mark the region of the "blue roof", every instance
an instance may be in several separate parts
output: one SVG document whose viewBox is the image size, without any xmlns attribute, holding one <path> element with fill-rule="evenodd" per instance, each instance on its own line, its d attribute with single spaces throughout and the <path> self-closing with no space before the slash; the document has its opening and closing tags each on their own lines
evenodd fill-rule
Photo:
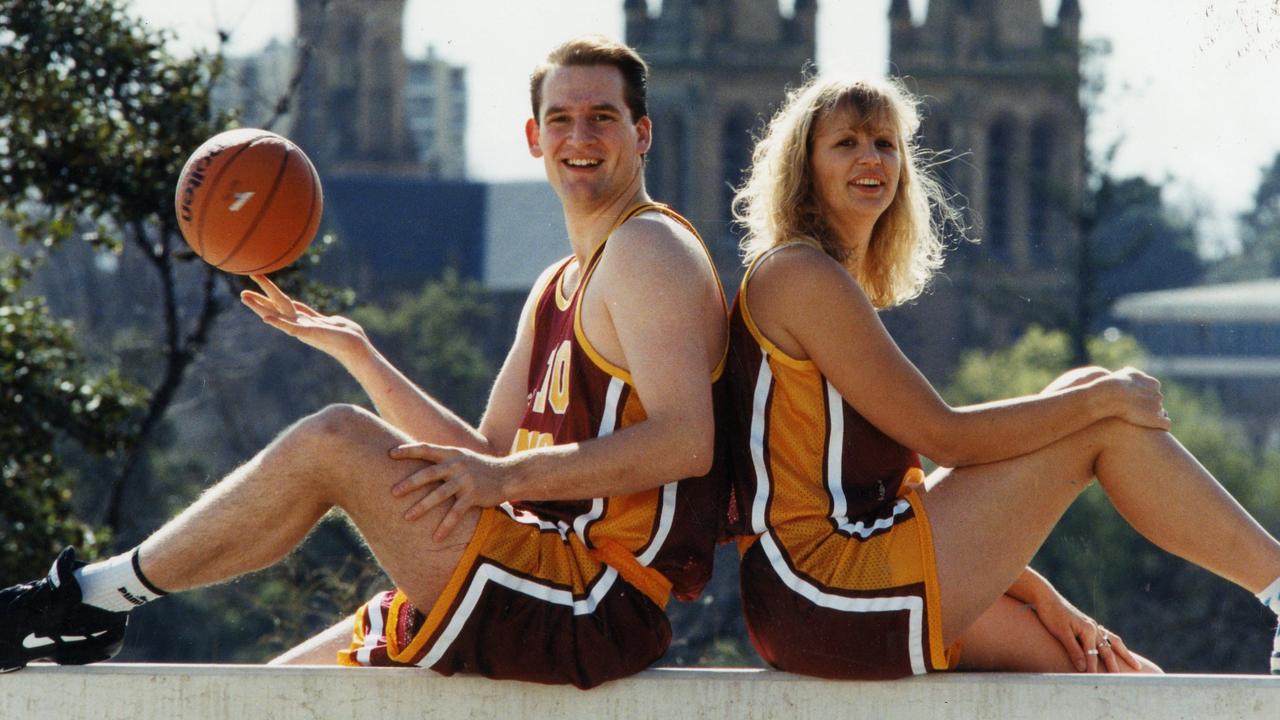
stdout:
<svg viewBox="0 0 1280 720">
<path fill-rule="evenodd" d="M 338 235 L 338 247 L 322 262 L 322 275 L 340 283 L 344 275 L 370 278 L 375 292 L 418 288 L 426 279 L 438 277 L 446 268 L 453 268 L 465 279 L 481 279 L 484 263 L 486 186 L 480 183 L 396 177 L 346 176 L 324 179 L 324 229 Z M 343 263 L 359 263 L 355 273 L 343 273 Z"/>
</svg>

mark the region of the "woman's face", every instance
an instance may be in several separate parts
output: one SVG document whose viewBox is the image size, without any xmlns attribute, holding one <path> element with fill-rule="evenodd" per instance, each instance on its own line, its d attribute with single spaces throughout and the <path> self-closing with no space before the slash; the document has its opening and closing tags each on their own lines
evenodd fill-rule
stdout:
<svg viewBox="0 0 1280 720">
<path fill-rule="evenodd" d="M 865 123 L 851 110 L 839 108 L 819 118 L 814 127 L 810 156 L 815 193 L 821 210 L 834 228 L 865 225 L 869 228 L 890 205 L 895 197 L 900 175 L 901 158 L 897 134 L 891 127 Z"/>
</svg>

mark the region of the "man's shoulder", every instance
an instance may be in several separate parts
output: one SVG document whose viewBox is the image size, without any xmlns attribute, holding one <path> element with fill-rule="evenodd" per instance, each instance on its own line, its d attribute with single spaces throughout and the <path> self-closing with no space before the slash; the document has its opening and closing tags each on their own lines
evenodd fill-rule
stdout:
<svg viewBox="0 0 1280 720">
<path fill-rule="evenodd" d="M 611 236 L 601 259 L 602 263 L 612 261 L 630 265 L 655 263 L 661 266 L 673 262 L 696 260 L 703 254 L 702 243 L 696 234 L 684 223 L 673 215 L 657 209 L 645 211 L 629 219 L 618 227 Z"/>
</svg>

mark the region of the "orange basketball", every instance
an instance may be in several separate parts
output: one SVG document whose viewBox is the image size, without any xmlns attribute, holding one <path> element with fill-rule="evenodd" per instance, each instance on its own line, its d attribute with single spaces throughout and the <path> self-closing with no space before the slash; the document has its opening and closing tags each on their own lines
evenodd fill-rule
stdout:
<svg viewBox="0 0 1280 720">
<path fill-rule="evenodd" d="M 318 229 L 323 209 L 323 195 L 318 175 L 310 160 L 295 144 L 275 133 L 259 129 L 237 129 L 218 134 L 201 145 L 189 158 L 181 173 L 176 190 L 175 208 L 181 232 L 191 248 L 209 264 L 227 272 L 241 274 L 269 273 L 289 265 L 306 250 Z"/>
</svg>

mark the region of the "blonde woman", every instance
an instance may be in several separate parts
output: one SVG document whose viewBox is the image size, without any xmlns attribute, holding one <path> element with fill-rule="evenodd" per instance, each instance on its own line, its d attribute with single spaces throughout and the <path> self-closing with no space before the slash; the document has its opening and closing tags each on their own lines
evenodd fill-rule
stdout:
<svg viewBox="0 0 1280 720">
<path fill-rule="evenodd" d="M 735 200 L 735 213 L 748 231 L 742 247 L 748 267 L 732 315 L 728 379 L 736 405 L 724 428 L 736 453 L 735 501 L 730 519 L 741 542 L 743 606 L 753 642 L 766 661 L 783 670 L 835 678 L 892 677 L 955 668 L 1033 671 L 1159 672 L 1154 664 L 1128 650 L 1120 638 L 1077 610 L 1027 565 L 1072 500 L 1096 477 L 1121 515 L 1157 545 L 1239 584 L 1276 610 L 1280 547 L 1172 436 L 1157 381 L 1135 369 L 1084 368 L 1065 375 L 1040 394 L 969 407 L 949 407 L 898 349 L 876 312 L 917 296 L 942 262 L 936 219 L 952 212 L 911 146 L 918 124 L 915 100 L 897 84 L 816 79 L 791 93 L 755 148 L 751 173 Z M 944 466 L 925 480 L 919 454 Z"/>
</svg>

